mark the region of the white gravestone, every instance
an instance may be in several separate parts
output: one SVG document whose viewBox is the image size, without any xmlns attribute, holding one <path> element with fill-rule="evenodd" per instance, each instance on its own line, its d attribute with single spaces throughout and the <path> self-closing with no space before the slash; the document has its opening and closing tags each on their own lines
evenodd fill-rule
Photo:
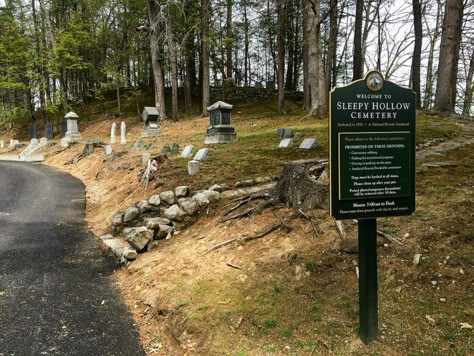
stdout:
<svg viewBox="0 0 474 356">
<path fill-rule="evenodd" d="M 61 147 L 66 148 L 70 147 L 69 146 L 69 142 L 67 138 L 62 138 L 60 141 L 60 143 Z"/>
<path fill-rule="evenodd" d="M 34 138 L 30 140 L 30 144 L 33 145 L 37 145 L 38 143 L 38 139 Z"/>
<path fill-rule="evenodd" d="M 193 160 L 188 162 L 188 174 L 192 176 L 198 174 L 200 170 L 200 162 L 196 160 Z"/>
<path fill-rule="evenodd" d="M 11 139 L 9 145 L 10 148 L 13 148 L 14 146 L 14 141 L 15 140 Z"/>
<path fill-rule="evenodd" d="M 186 158 L 190 157 L 192 155 L 194 148 L 194 146 L 192 145 L 187 145 L 183 150 L 181 157 Z"/>
<path fill-rule="evenodd" d="M 208 153 L 208 148 L 201 148 L 196 154 L 194 157 L 195 162 L 196 161 L 200 161 L 207 157 Z"/>
<path fill-rule="evenodd" d="M 113 122 L 111 128 L 110 140 L 110 144 L 115 144 L 116 140 L 116 124 L 117 123 Z"/>
<path fill-rule="evenodd" d="M 0 140 L 0 149 L 3 149 L 5 144 L 4 141 L 5 140 Z"/>
<path fill-rule="evenodd" d="M 125 122 L 122 122 L 121 125 L 121 143 L 122 145 L 126 145 L 127 144 L 126 135 L 126 126 Z"/>
<path fill-rule="evenodd" d="M 303 140 L 303 141 L 299 147 L 301 149 L 311 149 L 317 146 L 317 142 L 315 138 L 307 138 Z"/>
<path fill-rule="evenodd" d="M 40 139 L 40 143 L 42 146 L 46 146 L 48 143 L 48 139 L 45 137 L 44 137 Z"/>
<path fill-rule="evenodd" d="M 280 148 L 288 148 L 291 144 L 292 146 L 293 140 L 292 138 L 291 138 L 287 138 L 282 140 L 281 141 L 279 145 Z"/>
<path fill-rule="evenodd" d="M 111 155 L 112 153 L 112 146 L 110 145 L 106 145 L 105 147 L 105 151 L 106 155 Z"/>
</svg>

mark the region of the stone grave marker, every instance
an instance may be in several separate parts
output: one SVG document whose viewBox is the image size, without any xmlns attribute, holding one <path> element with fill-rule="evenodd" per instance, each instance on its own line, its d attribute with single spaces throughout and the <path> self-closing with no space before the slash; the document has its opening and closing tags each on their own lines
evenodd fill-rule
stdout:
<svg viewBox="0 0 474 356">
<path fill-rule="evenodd" d="M 187 145 L 183 150 L 181 157 L 186 158 L 190 157 L 192 155 L 194 148 L 194 146 L 192 145 Z"/>
<path fill-rule="evenodd" d="M 207 157 L 208 155 L 209 149 L 207 148 L 200 148 L 194 157 L 195 162 L 196 161 L 200 161 Z"/>
<path fill-rule="evenodd" d="M 143 165 L 147 165 L 149 161 L 151 156 L 150 153 L 146 152 L 142 154 L 142 163 Z"/>
<path fill-rule="evenodd" d="M 30 139 L 37 138 L 37 126 L 35 122 L 33 122 L 29 124 L 29 133 Z"/>
<path fill-rule="evenodd" d="M 173 154 L 178 154 L 179 152 L 179 144 L 175 143 L 172 144 L 174 145 L 172 145 L 170 153 Z"/>
<path fill-rule="evenodd" d="M 233 106 L 222 101 L 218 101 L 212 105 L 207 108 L 209 113 L 210 121 L 210 125 L 207 130 L 207 133 L 204 140 L 205 144 L 211 144 L 228 143 L 236 139 L 236 135 L 235 130 L 231 125 L 231 113 Z"/>
<path fill-rule="evenodd" d="M 166 145 L 162 147 L 161 152 L 161 153 L 165 154 L 170 152 L 171 150 L 170 146 L 168 145 Z"/>
<path fill-rule="evenodd" d="M 45 126 L 45 137 L 48 139 L 53 139 L 54 134 L 53 133 L 53 126 L 49 121 Z"/>
<path fill-rule="evenodd" d="M 142 137 L 152 137 L 160 135 L 160 129 L 159 127 L 160 115 L 156 107 L 144 107 L 142 114 L 142 119 L 144 123 L 144 129 L 142 133 Z"/>
<path fill-rule="evenodd" d="M 66 138 L 62 138 L 60 141 L 60 144 L 62 148 L 67 148 L 69 147 L 69 143 L 67 139 Z"/>
<path fill-rule="evenodd" d="M 114 121 L 111 126 L 110 143 L 111 144 L 115 144 L 116 142 L 116 124 Z"/>
<path fill-rule="evenodd" d="M 303 141 L 299 147 L 301 149 L 311 149 L 317 147 L 317 142 L 315 138 L 307 138 L 303 140 Z"/>
<path fill-rule="evenodd" d="M 48 143 L 48 139 L 45 137 L 44 137 L 40 139 L 40 143 L 42 146 L 46 146 Z"/>
<path fill-rule="evenodd" d="M 106 155 L 111 155 L 112 153 L 112 147 L 110 144 L 105 146 L 105 151 Z"/>
<path fill-rule="evenodd" d="M 122 121 L 121 126 L 121 143 L 122 145 L 126 145 L 127 141 L 126 136 L 126 126 L 125 122 Z"/>
<path fill-rule="evenodd" d="M 193 160 L 188 162 L 188 174 L 192 176 L 198 174 L 200 170 L 200 162 L 197 160 Z"/>
<path fill-rule="evenodd" d="M 282 140 L 281 141 L 279 145 L 279 148 L 288 148 L 291 144 L 292 146 L 293 140 L 292 138 L 291 138 L 286 138 Z"/>
<path fill-rule="evenodd" d="M 71 111 L 65 115 L 66 124 L 66 128 L 65 137 L 69 142 L 77 142 L 81 137 L 78 127 L 78 122 L 79 116 L 75 113 Z"/>
<path fill-rule="evenodd" d="M 5 144 L 4 141 L 5 140 L 0 140 L 0 149 L 3 149 Z"/>
</svg>

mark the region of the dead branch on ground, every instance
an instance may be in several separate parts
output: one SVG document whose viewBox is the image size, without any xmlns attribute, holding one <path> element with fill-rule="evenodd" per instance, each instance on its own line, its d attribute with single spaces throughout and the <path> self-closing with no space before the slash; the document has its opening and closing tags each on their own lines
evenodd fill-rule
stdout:
<svg viewBox="0 0 474 356">
<path fill-rule="evenodd" d="M 101 142 L 93 142 L 89 143 L 86 143 L 81 153 L 64 163 L 67 165 L 75 164 L 81 160 L 94 152 L 95 148 L 102 148 L 106 146 Z"/>
</svg>

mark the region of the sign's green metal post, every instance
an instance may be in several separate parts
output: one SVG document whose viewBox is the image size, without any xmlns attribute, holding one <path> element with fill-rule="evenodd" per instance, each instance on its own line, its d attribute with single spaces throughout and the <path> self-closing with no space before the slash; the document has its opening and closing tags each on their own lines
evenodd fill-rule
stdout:
<svg viewBox="0 0 474 356">
<path fill-rule="evenodd" d="M 375 339 L 378 333 L 378 293 L 377 270 L 376 219 L 362 219 L 358 221 L 359 262 L 359 331 L 360 339 L 366 344 Z"/>
<path fill-rule="evenodd" d="M 363 79 L 355 81 L 343 87 L 335 87 L 330 94 L 330 123 L 329 127 L 330 155 L 330 215 L 337 219 L 358 219 L 359 259 L 359 320 L 360 338 L 364 343 L 368 343 L 376 338 L 378 333 L 378 318 L 376 218 L 383 217 L 410 215 L 415 211 L 415 154 L 416 131 L 415 112 L 416 95 L 412 90 L 384 80 L 382 74 L 376 71 L 369 71 Z"/>
</svg>

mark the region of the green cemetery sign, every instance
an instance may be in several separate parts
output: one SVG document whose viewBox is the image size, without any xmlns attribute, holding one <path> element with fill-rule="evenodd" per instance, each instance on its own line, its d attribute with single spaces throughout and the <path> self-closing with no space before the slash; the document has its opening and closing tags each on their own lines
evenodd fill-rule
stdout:
<svg viewBox="0 0 474 356">
<path fill-rule="evenodd" d="M 416 95 L 411 89 L 401 87 L 389 81 L 385 81 L 382 75 L 376 71 L 371 71 L 361 80 L 356 81 L 344 87 L 336 87 L 330 95 L 330 213 L 337 219 L 358 219 L 405 215 L 411 214 L 415 208 L 415 112 Z"/>
</svg>

